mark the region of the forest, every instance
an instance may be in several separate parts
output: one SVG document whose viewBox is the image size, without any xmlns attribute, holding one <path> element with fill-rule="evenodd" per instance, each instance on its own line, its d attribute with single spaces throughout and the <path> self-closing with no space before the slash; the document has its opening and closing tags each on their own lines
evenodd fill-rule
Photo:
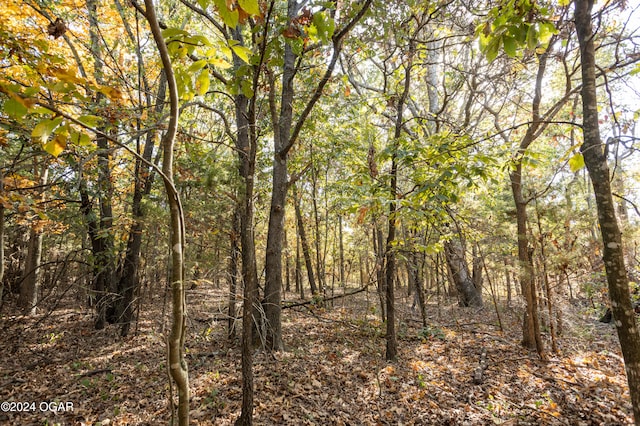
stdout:
<svg viewBox="0 0 640 426">
<path fill-rule="evenodd" d="M 640 166 L 636 132 L 640 108 L 640 2 L 628 0 L 188 0 L 3 0 L 0 10 L 0 350 L 0 425 L 640 425 Z"/>
</svg>

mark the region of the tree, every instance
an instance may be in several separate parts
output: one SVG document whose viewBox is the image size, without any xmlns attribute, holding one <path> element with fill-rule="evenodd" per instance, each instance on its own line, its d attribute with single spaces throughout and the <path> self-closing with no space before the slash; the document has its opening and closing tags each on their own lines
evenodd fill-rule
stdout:
<svg viewBox="0 0 640 426">
<path fill-rule="evenodd" d="M 603 258 L 606 272 L 612 311 L 624 359 L 636 425 L 640 425 L 640 335 L 630 298 L 629 281 L 625 265 L 622 238 L 616 216 L 615 207 L 611 193 L 610 176 L 605 149 L 600 137 L 598 110 L 598 102 L 596 92 L 596 67 L 592 23 L 593 0 L 576 0 L 574 4 L 576 29 L 580 50 L 582 85 L 581 93 L 582 99 L 583 121 L 582 125 L 584 140 L 580 149 L 592 183 L 595 197 L 603 247 Z"/>
<path fill-rule="evenodd" d="M 303 28 L 311 23 L 310 11 L 294 0 L 287 0 L 287 29 L 282 33 L 287 40 L 284 47 L 280 101 L 280 107 L 278 111 L 274 101 L 270 103 L 274 137 L 274 150 L 272 180 L 272 190 L 266 251 L 265 270 L 266 274 L 264 296 L 262 303 L 264 309 L 267 333 L 266 340 L 268 349 L 278 351 L 283 350 L 281 317 L 282 260 L 285 210 L 288 187 L 288 161 L 289 151 L 293 148 L 308 117 L 317 102 L 322 96 L 323 90 L 329 81 L 337 64 L 345 38 L 353 28 L 364 16 L 373 0 L 366 0 L 355 9 L 344 11 L 353 13 L 342 27 L 335 31 L 334 19 L 324 12 L 317 14 L 317 26 L 321 27 L 321 41 L 330 42 L 332 47 L 331 56 L 322 76 L 294 122 L 294 111 L 295 79 L 300 70 L 299 62 L 306 52 L 301 49 L 303 40 L 301 36 Z M 271 94 L 275 91 L 273 78 L 271 80 Z"/>
<path fill-rule="evenodd" d="M 186 335 L 186 309 L 184 271 L 184 218 L 179 194 L 174 184 L 173 156 L 174 144 L 178 127 L 179 109 L 179 95 L 168 49 L 162 34 L 155 11 L 155 7 L 152 0 L 145 0 L 145 17 L 148 22 L 155 41 L 166 77 L 169 95 L 170 113 L 167 130 L 162 139 L 163 154 L 162 175 L 170 213 L 171 280 L 172 298 L 172 323 L 168 343 L 168 361 L 170 374 L 178 389 L 178 423 L 182 426 L 189 426 L 189 403 L 190 395 L 188 369 L 184 353 L 184 347 Z"/>
</svg>

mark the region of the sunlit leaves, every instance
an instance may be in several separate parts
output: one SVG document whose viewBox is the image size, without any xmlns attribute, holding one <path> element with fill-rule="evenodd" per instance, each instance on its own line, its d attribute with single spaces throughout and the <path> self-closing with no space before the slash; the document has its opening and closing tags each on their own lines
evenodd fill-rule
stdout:
<svg viewBox="0 0 640 426">
<path fill-rule="evenodd" d="M 207 93 L 209 89 L 210 85 L 210 79 L 209 74 L 207 70 L 204 70 L 204 71 L 200 73 L 196 79 L 196 83 L 195 88 L 197 94 L 199 95 L 203 95 Z"/>
<path fill-rule="evenodd" d="M 239 13 L 238 9 L 233 8 L 233 9 L 228 6 L 226 0 L 213 0 L 218 12 L 224 23 L 226 25 L 231 28 L 235 28 L 239 22 Z"/>
<path fill-rule="evenodd" d="M 335 30 L 335 23 L 333 19 L 325 12 L 318 12 L 313 15 L 313 26 L 311 27 L 315 29 L 315 34 L 320 41 L 326 43 L 330 40 Z"/>
<path fill-rule="evenodd" d="M 36 125 L 33 130 L 31 135 L 34 140 L 43 144 L 46 143 L 50 135 L 52 134 L 56 127 L 58 127 L 62 121 L 62 117 L 55 117 L 57 118 L 43 120 Z"/>
<path fill-rule="evenodd" d="M 67 145 L 67 138 L 62 135 L 56 135 L 54 138 L 43 145 L 43 149 L 48 153 L 55 157 L 57 157 L 63 152 Z"/>
<path fill-rule="evenodd" d="M 23 118 L 27 114 L 28 110 L 23 104 L 19 102 L 15 99 L 12 98 L 5 101 L 3 107 L 3 111 L 10 117 L 14 119 L 19 120 Z"/>
<path fill-rule="evenodd" d="M 575 173 L 585 167 L 584 157 L 581 153 L 577 153 L 571 157 L 568 162 L 571 171 Z"/>
<path fill-rule="evenodd" d="M 476 28 L 480 49 L 491 63 L 498 55 L 502 46 L 508 56 L 513 58 L 519 56 L 524 50 L 533 51 L 546 48 L 551 38 L 557 31 L 552 21 L 548 18 L 549 10 L 532 2 L 520 2 L 516 4 L 509 2 L 491 10 L 488 16 L 488 20 Z"/>
<path fill-rule="evenodd" d="M 253 52 L 251 50 L 245 47 L 240 45 L 236 42 L 234 44 L 234 40 L 230 40 L 229 45 L 233 51 L 240 59 L 246 63 L 250 63 L 250 56 Z"/>
<path fill-rule="evenodd" d="M 261 11 L 259 5 L 258 0 L 238 0 L 238 2 L 241 8 L 247 13 L 251 15 L 260 15 Z"/>
</svg>

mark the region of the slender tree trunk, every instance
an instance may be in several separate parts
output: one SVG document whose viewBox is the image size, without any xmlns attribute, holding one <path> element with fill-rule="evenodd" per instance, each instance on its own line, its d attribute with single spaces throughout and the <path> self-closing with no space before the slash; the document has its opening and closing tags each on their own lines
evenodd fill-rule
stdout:
<svg viewBox="0 0 640 426">
<path fill-rule="evenodd" d="M 233 216 L 233 224 L 231 234 L 231 242 L 229 264 L 229 288 L 228 311 L 228 328 L 227 333 L 228 339 L 232 341 L 236 339 L 236 320 L 237 310 L 236 303 L 238 284 L 238 277 L 240 262 L 241 251 L 239 239 L 241 231 L 240 212 L 240 206 L 237 206 Z"/>
<path fill-rule="evenodd" d="M 173 181 L 174 169 L 173 162 L 175 137 L 177 133 L 179 113 L 179 102 L 178 91 L 168 49 L 165 43 L 156 15 L 153 0 L 145 0 L 146 18 L 148 22 L 161 58 L 162 64 L 167 80 L 170 104 L 170 112 L 167 130 L 162 139 L 163 155 L 163 162 L 162 166 L 163 178 L 170 214 L 171 273 L 170 279 L 172 291 L 172 322 L 168 345 L 168 357 L 167 361 L 171 377 L 175 383 L 178 391 L 178 421 L 180 426 L 189 426 L 189 406 L 190 394 L 188 368 L 184 352 L 184 347 L 186 335 L 186 305 L 184 281 L 184 218 L 180 198 Z"/>
<path fill-rule="evenodd" d="M 522 293 L 525 297 L 526 307 L 525 314 L 523 320 L 523 336 L 522 345 L 530 349 L 536 348 L 539 353 L 543 353 L 542 340 L 541 340 L 538 315 L 536 289 L 534 278 L 534 268 L 527 233 L 527 216 L 526 207 L 527 203 L 522 192 L 522 166 L 521 160 L 517 162 L 514 170 L 510 173 L 511 181 L 511 187 L 516 209 L 517 231 L 518 263 L 519 279 Z"/>
<path fill-rule="evenodd" d="M 503 260 L 504 264 L 505 278 L 505 282 L 507 294 L 507 307 L 511 307 L 512 295 L 511 275 L 509 269 L 509 268 L 506 257 Z"/>
<path fill-rule="evenodd" d="M 42 252 L 42 247 L 44 234 L 42 229 L 37 223 L 33 223 L 30 228 L 29 237 L 29 241 L 25 266 L 25 275 L 21 285 L 18 303 L 26 315 L 35 315 L 38 302 L 38 295 L 39 291 L 41 274 L 40 267 Z M 48 183 L 48 165 L 44 164 L 41 165 L 34 159 L 34 174 L 38 177 L 39 183 L 43 187 Z M 40 197 L 40 201 L 44 203 L 45 197 L 44 188 Z"/>
<path fill-rule="evenodd" d="M 104 132 L 96 137 L 96 143 L 99 150 L 98 157 L 98 178 L 97 182 L 100 217 L 94 237 L 99 240 L 96 244 L 91 243 L 94 248 L 94 261 L 96 265 L 94 269 L 98 274 L 95 278 L 96 308 L 97 312 L 95 324 L 96 329 L 102 329 L 107 321 L 111 323 L 116 322 L 115 275 L 116 270 L 115 249 L 113 230 L 113 212 L 112 205 L 113 187 L 112 183 L 110 153 L 107 139 L 104 135 L 105 129 L 100 129 Z M 87 8 L 89 12 L 89 33 L 91 53 L 94 61 L 94 77 L 97 83 L 103 84 L 103 70 L 102 47 L 99 33 L 98 2 L 94 0 L 86 0 Z M 94 103 L 98 105 L 104 99 L 104 95 L 98 91 L 95 95 Z M 91 203 L 84 199 L 85 217 L 92 214 L 90 210 Z"/>
<path fill-rule="evenodd" d="M 413 280 L 415 284 L 415 290 L 419 306 L 422 322 L 422 327 L 428 327 L 428 320 L 426 308 L 425 291 L 423 277 L 421 273 L 421 269 L 419 266 L 419 259 L 418 259 L 421 254 L 415 252 L 409 253 L 410 259 L 408 262 L 409 268 L 409 274 L 413 274 Z"/>
<path fill-rule="evenodd" d="M 294 125 L 293 126 L 294 79 L 299 68 L 296 63 L 297 56 L 294 52 L 290 43 L 285 43 L 284 52 L 279 113 L 275 111 L 275 106 L 271 105 L 274 136 L 274 156 L 272 178 L 272 192 L 265 258 L 265 292 L 262 304 L 265 312 L 266 332 L 266 345 L 268 350 L 283 351 L 281 316 L 282 260 L 282 244 L 285 212 L 286 196 L 288 187 L 287 164 L 289 150 L 295 145 L 303 125 L 316 103 L 322 96 L 323 90 L 333 73 L 341 51 L 343 39 L 364 15 L 371 5 L 372 0 L 364 0 L 358 13 L 341 29 L 332 36 L 333 52 L 323 75 Z M 287 0 L 287 15 L 288 23 L 292 24 L 304 5 L 296 0 Z"/>
<path fill-rule="evenodd" d="M 584 140 L 581 149 L 593 186 L 603 246 L 603 256 L 606 272 L 612 311 L 624 359 L 636 426 L 640 424 L 640 335 L 630 297 L 628 276 L 625 266 L 621 232 L 618 225 L 610 184 L 610 176 L 605 152 L 600 136 L 598 120 L 598 107 L 596 91 L 596 67 L 591 14 L 594 0 L 575 0 L 575 21 L 581 56 L 583 123 Z"/>
<path fill-rule="evenodd" d="M 317 200 L 318 194 L 317 188 L 318 184 L 317 168 L 313 166 L 311 170 L 312 186 L 312 195 L 311 199 L 313 208 L 314 222 L 314 234 L 315 238 L 314 245 L 315 245 L 317 282 L 319 292 L 324 294 L 326 291 L 324 265 L 322 253 L 322 244 L 320 228 L 320 217 Z M 313 149 L 311 153 L 313 159 Z"/>
<path fill-rule="evenodd" d="M 343 224 L 343 219 L 342 215 L 338 215 L 339 229 L 339 267 L 340 287 L 346 288 L 345 276 L 344 253 L 344 247 Z M 360 261 L 361 281 L 363 283 L 362 270 L 362 264 Z"/>
<path fill-rule="evenodd" d="M 282 246 L 285 212 L 286 198 L 288 187 L 288 154 L 293 116 L 294 81 L 296 71 L 295 62 L 296 56 L 290 44 L 286 42 L 284 51 L 281 94 L 279 114 L 274 114 L 274 152 L 272 176 L 272 192 L 267 235 L 265 269 L 265 289 L 262 303 L 266 322 L 266 342 L 268 350 L 279 351 L 283 350 L 281 323 L 282 254 Z M 298 6 L 296 0 L 288 0 L 288 20 L 292 23 L 298 12 Z"/>
<path fill-rule="evenodd" d="M 242 331 L 242 411 L 240 416 L 236 421 L 236 425 L 252 425 L 254 391 L 253 376 L 253 362 L 254 326 L 258 320 L 257 310 L 258 296 L 258 283 L 254 227 L 254 206 L 253 202 L 256 147 L 254 111 L 253 104 L 249 105 L 248 99 L 241 94 L 236 96 L 235 103 L 237 130 L 236 146 L 239 157 L 239 172 L 242 183 L 242 188 L 240 194 L 240 236 L 242 264 L 242 279 L 244 286 L 243 300 Z"/>
<path fill-rule="evenodd" d="M 296 288 L 300 295 L 300 299 L 304 300 L 305 298 L 304 288 L 302 280 L 302 268 L 301 263 L 302 263 L 299 232 L 297 232 L 296 243 L 296 247 L 295 270 L 295 274 Z"/>
<path fill-rule="evenodd" d="M 318 288 L 315 281 L 311 256 L 309 245 L 306 236 L 300 205 L 300 201 L 298 197 L 296 186 L 293 186 L 293 191 L 295 214 L 298 225 L 298 232 L 300 239 L 306 269 L 312 296 L 318 295 Z"/>
<path fill-rule="evenodd" d="M 285 263 L 285 293 L 290 292 L 291 290 L 291 261 L 289 241 L 289 236 L 287 232 L 287 228 L 285 226 L 284 235 L 284 241 Z"/>
<path fill-rule="evenodd" d="M 551 340 L 552 352 L 556 355 L 558 352 L 556 330 L 553 314 L 554 309 L 553 292 L 549 281 L 549 277 L 547 269 L 547 262 L 545 248 L 545 242 L 537 199 L 536 198 L 535 202 L 540 248 L 540 262 L 542 266 L 542 276 L 547 304 L 547 310 Z"/>
<path fill-rule="evenodd" d="M 375 266 L 377 282 L 377 293 L 379 298 L 381 313 L 381 319 L 384 323 L 387 317 L 386 314 L 386 277 L 384 267 L 385 254 L 384 250 L 382 230 L 379 228 L 378 224 L 374 222 L 373 227 L 374 225 L 373 239 L 374 251 L 376 254 L 376 261 Z"/>
</svg>

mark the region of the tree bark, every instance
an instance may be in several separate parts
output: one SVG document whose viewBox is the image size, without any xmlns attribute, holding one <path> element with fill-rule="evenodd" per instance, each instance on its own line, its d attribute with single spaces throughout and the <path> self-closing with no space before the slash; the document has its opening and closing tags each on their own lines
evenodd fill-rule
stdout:
<svg viewBox="0 0 640 426">
<path fill-rule="evenodd" d="M 35 315 L 37 310 L 39 288 L 40 286 L 40 267 L 42 252 L 42 247 L 44 234 L 37 224 L 31 224 L 31 228 L 29 234 L 29 241 L 25 266 L 25 274 L 20 287 L 20 291 L 18 303 L 26 315 Z M 34 159 L 34 174 L 38 176 L 40 185 L 45 186 L 48 180 L 48 167 L 45 163 L 41 166 Z M 41 201 L 44 201 L 44 188 L 41 196 Z"/>
<path fill-rule="evenodd" d="M 188 368 L 184 353 L 184 346 L 186 335 L 186 304 L 184 282 L 184 218 L 179 194 L 173 182 L 173 155 L 175 139 L 177 132 L 179 113 L 179 102 L 178 91 L 168 49 L 162 35 L 152 0 L 145 0 L 146 16 L 157 47 L 166 77 L 169 91 L 170 111 L 168 127 L 162 139 L 163 155 L 163 162 L 162 166 L 163 178 L 170 214 L 171 279 L 172 297 L 172 323 L 169 337 L 168 362 L 170 374 L 175 383 L 178 390 L 178 421 L 180 426 L 189 426 L 189 406 L 190 394 Z"/>
<path fill-rule="evenodd" d="M 241 413 L 234 424 L 248 426 L 253 423 L 254 393 L 253 360 L 256 324 L 260 323 L 258 313 L 258 281 L 254 226 L 254 195 L 257 142 L 255 96 L 250 100 L 243 94 L 239 94 L 234 97 L 235 105 L 235 114 L 237 131 L 235 142 L 238 155 L 238 173 L 240 177 L 240 185 L 238 205 L 240 216 L 240 243 L 241 249 L 243 294 L 242 321 L 242 352 L 241 356 L 242 382 L 242 404 Z M 258 83 L 260 66 L 253 67 L 253 91 L 256 92 Z M 237 27 L 233 33 L 234 39 L 244 46 L 241 29 Z M 240 58 L 234 56 L 234 65 L 236 69 L 243 66 Z M 261 48 L 263 52 L 266 47 L 266 33 Z"/>
<path fill-rule="evenodd" d="M 265 288 L 262 304 L 265 315 L 266 337 L 267 350 L 280 351 L 284 349 L 283 345 L 281 327 L 282 252 L 286 197 L 288 188 L 288 154 L 293 116 L 294 79 L 296 72 L 295 62 L 296 57 L 290 44 L 286 42 L 284 52 L 284 60 L 279 114 L 274 114 L 274 152 L 272 176 L 272 192 L 267 235 L 265 267 Z M 298 6 L 296 0 L 288 0 L 288 21 L 293 23 L 298 11 Z"/>
<path fill-rule="evenodd" d="M 300 239 L 306 269 L 312 296 L 318 296 L 319 292 L 315 280 L 311 256 L 309 245 L 307 239 L 302 216 L 300 204 L 298 197 L 296 186 L 294 184 L 293 188 L 294 206 L 296 219 L 298 224 L 298 232 Z"/>
<path fill-rule="evenodd" d="M 113 229 L 113 216 L 112 201 L 113 191 L 110 156 L 107 138 L 104 136 L 106 129 L 101 129 L 102 131 L 96 138 L 96 143 L 98 147 L 98 178 L 96 186 L 98 190 L 99 210 L 100 214 L 96 229 L 92 237 L 89 229 L 89 236 L 97 240 L 92 242 L 96 276 L 94 278 L 96 301 L 96 312 L 95 329 L 103 329 L 107 321 L 111 323 L 117 321 L 115 306 L 116 301 L 113 297 L 115 293 L 115 272 L 116 268 Z M 94 77 L 97 83 L 103 84 L 103 63 L 99 31 L 98 4 L 97 0 L 87 0 L 87 7 L 89 14 L 89 23 L 90 47 L 94 63 Z M 91 208 L 85 186 L 85 193 L 81 195 L 85 217 L 89 219 L 88 227 L 93 220 Z M 94 103 L 99 104 L 104 99 L 104 95 L 98 91 L 95 95 Z"/>
<path fill-rule="evenodd" d="M 229 261 L 229 287 L 228 310 L 228 323 L 227 336 L 230 341 L 236 340 L 236 320 L 237 310 L 236 303 L 238 284 L 238 276 L 240 268 L 240 261 L 241 251 L 240 242 L 241 224 L 240 219 L 241 215 L 240 210 L 241 206 L 237 206 L 233 216 L 233 223 L 231 233 L 231 241 Z"/>
<path fill-rule="evenodd" d="M 481 290 L 476 287 L 467 262 L 463 243 L 458 238 L 444 243 L 444 251 L 446 260 L 452 275 L 453 280 L 459 296 L 459 305 L 466 307 L 482 307 L 483 303 Z"/>
<path fill-rule="evenodd" d="M 596 67 L 591 14 L 594 0 L 575 0 L 575 21 L 581 57 L 583 124 L 584 141 L 581 147 L 581 151 L 592 182 L 596 203 L 603 245 L 603 256 L 606 272 L 612 311 L 623 355 L 636 425 L 640 425 L 640 336 L 630 298 L 628 275 L 625 266 L 621 232 L 618 225 L 610 184 L 610 175 L 606 156 L 599 132 L 596 87 Z"/>
<path fill-rule="evenodd" d="M 281 323 L 282 253 L 282 246 L 286 197 L 288 186 L 287 167 L 288 153 L 295 144 L 306 120 L 317 102 L 323 94 L 323 89 L 331 78 L 341 52 L 343 39 L 362 18 L 371 5 L 372 0 L 364 0 L 360 9 L 352 19 L 341 29 L 335 32 L 332 38 L 333 52 L 323 75 L 293 126 L 294 79 L 299 68 L 296 64 L 297 55 L 293 51 L 290 43 L 285 43 L 282 76 L 282 86 L 280 98 L 280 112 L 275 112 L 275 105 L 271 105 L 274 137 L 274 153 L 272 179 L 272 193 L 267 238 L 265 268 L 265 292 L 262 304 L 265 312 L 266 332 L 266 345 L 268 350 L 280 351 L 284 348 L 282 340 Z M 294 0 L 287 0 L 287 16 L 288 22 L 291 26 L 304 4 Z"/>
<path fill-rule="evenodd" d="M 516 210 L 516 214 L 519 280 L 526 303 L 526 308 L 523 323 L 523 346 L 531 349 L 535 348 L 540 357 L 544 357 L 544 345 L 541 339 L 538 312 L 536 287 L 534 277 L 534 269 L 532 255 L 530 251 L 527 229 L 527 207 L 528 201 L 524 196 L 522 186 L 522 163 L 527 150 L 537 137 L 541 128 L 549 124 L 541 122 L 540 107 L 542 96 L 543 79 L 550 50 L 548 50 L 538 56 L 538 67 L 532 104 L 532 121 L 520 143 L 518 149 L 513 158 L 513 168 L 509 175 L 512 193 Z"/>
</svg>

